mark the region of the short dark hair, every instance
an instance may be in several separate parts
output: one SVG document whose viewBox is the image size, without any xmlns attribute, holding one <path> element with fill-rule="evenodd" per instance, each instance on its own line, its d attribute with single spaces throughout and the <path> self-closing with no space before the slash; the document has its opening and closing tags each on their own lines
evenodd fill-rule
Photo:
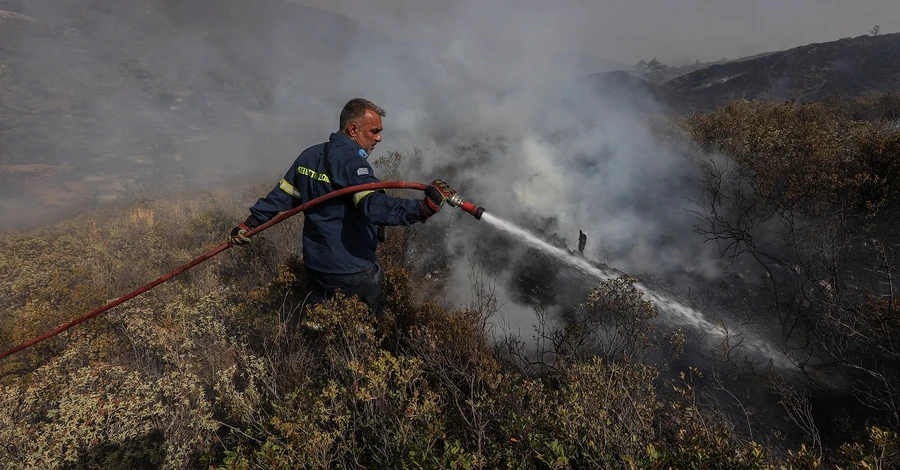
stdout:
<svg viewBox="0 0 900 470">
<path fill-rule="evenodd" d="M 339 130 L 342 131 L 348 126 L 350 122 L 363 118 L 368 110 L 372 111 L 383 117 L 386 115 L 384 110 L 370 101 L 360 98 L 354 98 L 347 102 L 340 113 L 340 117 Z"/>
</svg>

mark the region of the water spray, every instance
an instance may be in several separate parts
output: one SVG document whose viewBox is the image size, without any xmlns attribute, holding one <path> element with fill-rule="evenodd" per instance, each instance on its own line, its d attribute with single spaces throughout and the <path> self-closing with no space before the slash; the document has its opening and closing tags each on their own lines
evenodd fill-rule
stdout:
<svg viewBox="0 0 900 470">
<path fill-rule="evenodd" d="M 226 242 L 183 266 L 134 291 L 25 343 L 0 353 L 0 361 L 8 356 L 56 335 L 143 293 L 185 271 L 230 248 L 231 244 Z M 560 248 L 553 246 L 531 233 L 511 223 L 488 214 L 484 221 L 513 235 L 521 241 L 552 255 L 585 272 L 601 280 L 606 280 L 618 277 L 621 273 L 596 267 L 583 258 L 577 257 Z M 246 236 L 252 236 L 306 209 L 331 199 L 365 190 L 387 189 L 389 188 L 423 190 L 428 186 L 419 183 L 403 182 L 380 182 L 344 188 L 312 200 L 296 208 L 278 215 L 270 221 L 247 232 Z M 715 326 L 704 318 L 703 314 L 637 283 L 636 287 L 658 306 L 673 313 L 678 323 L 690 325 L 702 331 L 716 331 Z M 481 221 L 485 212 L 484 208 L 463 200 L 457 193 L 446 201 L 451 206 L 459 208 Z M 762 352 L 766 353 L 779 366 L 787 362 L 783 356 L 779 357 L 769 346 L 752 337 L 750 342 Z"/>
<path fill-rule="evenodd" d="M 574 255 L 565 249 L 552 245 L 532 232 L 489 213 L 484 216 L 484 222 L 513 236 L 519 241 L 539 250 L 601 281 L 606 281 L 628 275 L 612 268 L 596 266 L 583 257 Z M 714 340 L 727 341 L 726 333 L 723 327 L 710 320 L 700 311 L 688 306 L 674 298 L 652 289 L 641 283 L 635 283 L 634 287 L 643 293 L 644 297 L 649 300 L 662 312 L 666 313 L 666 320 L 678 326 L 688 326 L 701 333 L 710 335 Z M 772 366 L 788 369 L 794 366 L 789 357 L 775 348 L 761 337 L 746 331 L 741 333 L 743 344 L 752 348 L 771 361 Z M 476 217 L 481 219 L 482 209 Z"/>
<path fill-rule="evenodd" d="M 448 199 L 447 203 L 454 207 L 457 207 L 470 214 L 478 220 L 480 220 L 485 210 L 484 208 L 475 205 L 469 202 L 463 200 L 458 194 L 455 194 Z"/>
</svg>

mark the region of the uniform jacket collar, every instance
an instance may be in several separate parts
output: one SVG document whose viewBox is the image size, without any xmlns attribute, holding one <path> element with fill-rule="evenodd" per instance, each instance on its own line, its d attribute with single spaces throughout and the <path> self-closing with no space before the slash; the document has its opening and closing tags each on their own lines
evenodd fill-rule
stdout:
<svg viewBox="0 0 900 470">
<path fill-rule="evenodd" d="M 348 146 L 350 153 L 360 154 L 358 155 L 363 158 L 368 158 L 368 153 L 355 141 L 351 138 L 341 133 L 332 133 L 329 139 L 330 143 L 341 143 Z"/>
</svg>

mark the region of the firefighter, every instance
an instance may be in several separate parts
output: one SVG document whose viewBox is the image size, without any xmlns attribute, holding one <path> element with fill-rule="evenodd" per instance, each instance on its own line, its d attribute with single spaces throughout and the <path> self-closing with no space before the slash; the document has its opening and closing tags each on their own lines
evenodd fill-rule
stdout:
<svg viewBox="0 0 900 470">
<path fill-rule="evenodd" d="M 318 304 L 339 290 L 347 296 L 357 295 L 374 313 L 379 314 L 384 276 L 376 258 L 379 226 L 404 226 L 423 222 L 438 212 L 444 204 L 456 191 L 440 180 L 434 180 L 426 189 L 422 200 L 393 197 L 381 191 L 361 191 L 346 197 L 333 199 L 306 210 L 303 231 L 303 255 L 311 290 L 306 305 Z M 236 246 L 250 244 L 245 232 L 270 220 L 280 212 L 286 211 L 339 188 L 379 182 L 367 160 L 377 143 L 381 141 L 382 121 L 385 111 L 368 100 L 357 98 L 347 102 L 340 114 L 339 131 L 331 134 L 328 142 L 312 146 L 302 152 L 278 184 L 264 197 L 259 199 L 250 209 L 250 215 L 230 232 L 229 241 Z"/>
</svg>

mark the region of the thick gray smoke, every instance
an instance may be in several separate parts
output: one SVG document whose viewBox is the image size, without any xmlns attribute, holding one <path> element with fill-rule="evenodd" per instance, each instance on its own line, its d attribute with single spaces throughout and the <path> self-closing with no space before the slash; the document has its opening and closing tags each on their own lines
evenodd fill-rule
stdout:
<svg viewBox="0 0 900 470">
<path fill-rule="evenodd" d="M 645 122 L 645 114 L 668 112 L 619 74 L 623 86 L 601 86 L 584 76 L 615 67 L 598 57 L 566 52 L 588 25 L 582 21 L 549 25 L 546 18 L 577 18 L 578 2 L 554 5 L 529 2 L 518 8 L 481 2 L 461 2 L 430 19 L 434 28 L 421 31 L 422 41 L 398 40 L 343 17 L 275 0 L 255 2 L 153 1 L 140 4 L 114 1 L 23 2 L 10 7 L 34 20 L 17 35 L 17 47 L 7 52 L 21 65 L 19 82 L 34 80 L 52 96 L 55 90 L 74 101 L 58 115 L 34 121 L 28 131 L 46 142 L 43 153 L 27 148 L 12 158 L 13 163 L 45 163 L 65 168 L 67 180 L 52 179 L 75 198 L 103 200 L 130 192 L 170 186 L 177 177 L 190 186 L 218 184 L 237 173 L 276 181 L 298 152 L 335 131 L 339 107 L 349 98 L 362 95 L 387 109 L 385 140 L 375 152 L 420 150 L 424 160 L 410 176 L 423 182 L 440 176 L 458 187 L 466 197 L 512 220 L 553 221 L 546 229 L 565 239 L 567 248 L 575 249 L 579 229 L 588 233 L 585 256 L 629 272 L 658 273 L 688 269 L 710 277 L 719 274 L 715 260 L 690 232 L 691 217 L 684 210 L 694 181 L 693 164 L 682 154 L 657 142 Z M 487 228 L 467 219 L 448 228 L 456 249 L 484 238 Z M 21 213 L 23 205 L 6 200 L 7 215 Z M 397 28 L 405 28 L 414 18 L 399 18 Z M 456 302 L 466 303 L 466 292 L 457 292 Z M 431 222 L 449 225 L 450 215 Z"/>
<path fill-rule="evenodd" d="M 389 106 L 385 150 L 421 148 L 424 161 L 412 176 L 424 182 L 439 176 L 455 184 L 464 196 L 501 217 L 544 225 L 548 236 L 554 232 L 574 251 L 579 230 L 589 233 L 584 256 L 636 274 L 658 274 L 689 271 L 711 279 L 721 273 L 718 258 L 692 232 L 693 217 L 687 212 L 696 184 L 695 164 L 680 150 L 659 142 L 648 127 L 646 115 L 670 112 L 619 75 L 620 87 L 575 78 L 604 69 L 584 69 L 585 62 L 560 56 L 568 36 L 536 32 L 544 16 L 540 8 L 513 11 L 472 6 L 444 14 L 442 34 L 449 34 L 445 44 L 422 43 L 404 55 L 365 50 L 345 64 L 351 69 L 369 60 L 377 64 L 359 85 L 351 73 L 347 87 L 371 86 L 370 97 Z M 436 220 L 431 224 L 454 222 L 448 233 L 457 254 L 492 238 L 492 243 L 516 243 L 507 239 L 493 239 L 488 228 L 466 217 Z M 509 271 L 499 271 L 496 289 L 510 323 L 522 326 L 534 321 L 534 313 L 509 291 L 514 281 Z M 459 285 L 472 268 L 463 256 L 456 262 L 451 301 L 467 303 L 474 293 Z M 522 247 L 504 247 L 514 259 L 530 256 Z M 412 67 L 404 67 L 410 56 L 416 58 Z"/>
</svg>

